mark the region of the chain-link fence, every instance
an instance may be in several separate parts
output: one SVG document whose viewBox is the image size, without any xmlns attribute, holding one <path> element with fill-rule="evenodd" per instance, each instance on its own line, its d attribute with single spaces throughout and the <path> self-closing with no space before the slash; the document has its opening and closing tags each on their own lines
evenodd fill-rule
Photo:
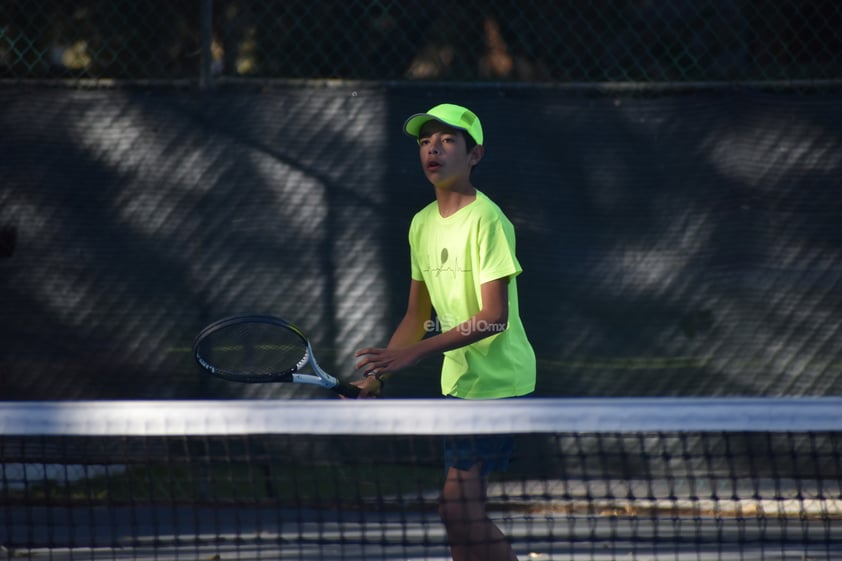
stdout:
<svg viewBox="0 0 842 561">
<path fill-rule="evenodd" d="M 835 0 L 569 0 L 469 0 L 435 6 L 413 0 L 195 0 L 174 2 L 166 0 L 5 0 L 0 8 L 0 76 L 13 79 L 132 80 L 191 81 L 209 85 L 233 78 L 472 81 L 557 83 L 628 82 L 640 83 L 761 82 L 770 84 L 806 81 L 814 85 L 842 79 L 842 3 Z"/>
<path fill-rule="evenodd" d="M 353 376 L 353 350 L 385 342 L 404 311 L 409 270 L 406 231 L 410 217 L 433 197 L 401 126 L 407 116 L 443 101 L 466 104 L 482 117 L 488 152 L 473 179 L 506 211 L 518 230 L 521 312 L 539 361 L 539 395 L 842 395 L 842 204 L 838 191 L 842 160 L 842 1 L 660 0 L 468 0 L 440 5 L 398 0 L 1 0 L 0 7 L 0 338 L 0 398 L 275 396 L 296 390 L 218 386 L 200 376 L 188 350 L 193 336 L 205 323 L 231 313 L 270 313 L 294 320 L 314 336 L 321 364 L 338 375 Z M 439 364 L 434 360 L 390 384 L 394 396 L 435 395 Z"/>
</svg>

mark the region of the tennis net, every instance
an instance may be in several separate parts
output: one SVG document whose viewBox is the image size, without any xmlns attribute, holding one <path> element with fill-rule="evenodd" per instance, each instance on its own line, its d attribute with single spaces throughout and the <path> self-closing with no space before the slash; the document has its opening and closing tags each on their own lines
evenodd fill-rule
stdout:
<svg viewBox="0 0 842 561">
<path fill-rule="evenodd" d="M 512 435 L 516 444 L 507 471 L 490 475 L 487 511 L 521 560 L 829 560 L 842 558 L 842 399 L 535 399 L 495 401 L 417 400 L 319 401 L 0 402 L 0 545 L 9 558 L 88 559 L 164 559 L 435 560 L 451 558 L 437 504 L 444 476 L 442 442 L 446 436 Z"/>
</svg>

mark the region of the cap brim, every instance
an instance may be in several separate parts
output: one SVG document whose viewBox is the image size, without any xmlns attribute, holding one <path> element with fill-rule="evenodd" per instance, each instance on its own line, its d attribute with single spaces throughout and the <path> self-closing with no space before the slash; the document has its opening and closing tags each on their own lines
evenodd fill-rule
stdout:
<svg viewBox="0 0 842 561">
<path fill-rule="evenodd" d="M 404 122 L 404 132 L 410 136 L 418 138 L 420 131 L 424 124 L 425 124 L 431 120 L 439 120 L 431 115 L 424 113 L 419 113 L 411 116 Z"/>
<path fill-rule="evenodd" d="M 436 121 L 454 129 L 465 131 L 466 133 L 470 134 L 468 130 L 463 127 L 456 126 L 437 117 L 426 113 L 419 113 L 411 116 L 405 121 L 404 128 L 405 133 L 417 139 L 423 126 L 430 121 Z"/>
</svg>

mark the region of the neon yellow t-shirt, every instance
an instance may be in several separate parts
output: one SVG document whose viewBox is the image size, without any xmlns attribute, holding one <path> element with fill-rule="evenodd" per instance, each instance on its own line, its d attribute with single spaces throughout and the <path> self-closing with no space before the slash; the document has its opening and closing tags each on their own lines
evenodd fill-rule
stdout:
<svg viewBox="0 0 842 561">
<path fill-rule="evenodd" d="M 412 278 L 425 283 L 441 329 L 447 331 L 470 319 L 481 310 L 481 284 L 505 277 L 509 277 L 508 296 L 508 325 L 506 330 L 466 346 L 445 353 L 442 367 L 441 386 L 443 395 L 472 399 L 502 398 L 524 395 L 535 390 L 536 365 L 534 352 L 528 340 L 520 318 L 516 277 L 523 271 L 515 255 L 515 238 L 514 227 L 498 206 L 478 190 L 476 200 L 445 219 L 439 214 L 437 201 L 432 203 L 414 215 L 409 232 Z"/>
</svg>

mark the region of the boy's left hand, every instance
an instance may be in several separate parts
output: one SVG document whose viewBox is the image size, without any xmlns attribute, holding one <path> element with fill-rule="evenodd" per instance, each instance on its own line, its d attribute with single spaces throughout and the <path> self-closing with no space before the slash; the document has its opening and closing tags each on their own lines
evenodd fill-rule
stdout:
<svg viewBox="0 0 842 561">
<path fill-rule="evenodd" d="M 365 376 L 370 376 L 376 373 L 391 373 L 403 370 L 416 364 L 419 360 L 414 346 L 399 348 L 380 348 L 372 347 L 361 349 L 355 353 L 355 357 L 364 357 L 356 364 L 356 369 L 362 369 Z"/>
</svg>

